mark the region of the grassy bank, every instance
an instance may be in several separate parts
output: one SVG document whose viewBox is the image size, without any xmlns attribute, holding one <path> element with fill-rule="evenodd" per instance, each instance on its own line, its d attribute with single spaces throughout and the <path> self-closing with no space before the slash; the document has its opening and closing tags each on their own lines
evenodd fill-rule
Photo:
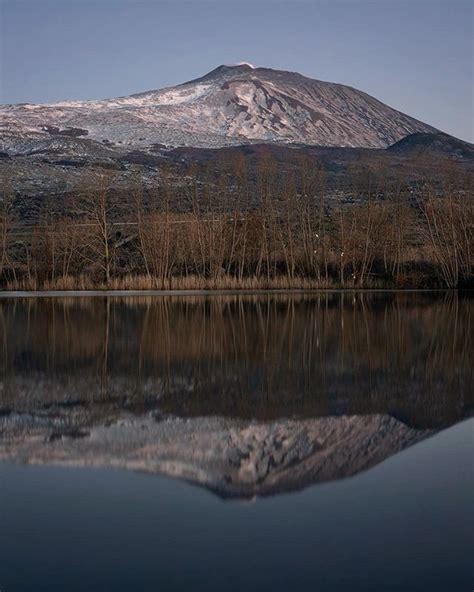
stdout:
<svg viewBox="0 0 474 592">
<path fill-rule="evenodd" d="M 214 278 L 194 275 L 182 277 L 174 277 L 163 279 L 151 276 L 137 275 L 129 275 L 110 279 L 108 283 L 97 281 L 89 276 L 71 276 L 61 277 L 53 280 L 47 279 L 42 282 L 34 278 L 8 282 L 1 290 L 6 292 L 11 291 L 146 291 L 154 290 L 193 291 L 218 291 L 291 290 L 322 290 L 345 289 L 349 290 L 360 289 L 437 289 L 446 287 L 433 275 L 403 276 L 403 282 L 397 281 L 393 278 L 380 278 L 368 276 L 362 284 L 350 278 L 342 284 L 339 279 L 329 277 L 320 279 L 299 277 L 290 278 L 281 276 L 267 278 L 254 276 L 240 278 L 224 274 Z"/>
</svg>

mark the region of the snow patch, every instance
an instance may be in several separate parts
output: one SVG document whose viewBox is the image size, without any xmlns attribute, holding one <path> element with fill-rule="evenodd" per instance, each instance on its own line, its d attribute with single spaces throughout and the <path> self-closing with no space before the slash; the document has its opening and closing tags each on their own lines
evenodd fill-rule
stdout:
<svg viewBox="0 0 474 592">
<path fill-rule="evenodd" d="M 167 91 L 157 97 L 157 104 L 164 105 L 173 105 L 191 102 L 205 95 L 211 86 L 212 85 L 196 85 L 194 88 L 178 89 Z"/>
</svg>

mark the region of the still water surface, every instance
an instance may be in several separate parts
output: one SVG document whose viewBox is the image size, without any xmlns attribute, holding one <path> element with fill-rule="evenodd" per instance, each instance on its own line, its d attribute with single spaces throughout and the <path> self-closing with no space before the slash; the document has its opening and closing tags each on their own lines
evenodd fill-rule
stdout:
<svg viewBox="0 0 474 592">
<path fill-rule="evenodd" d="M 0 304 L 0 589 L 9 590 L 413 590 L 471 590 L 474 579 L 472 556 L 474 524 L 473 419 L 472 328 L 473 302 L 467 295 L 415 293 L 327 294 L 316 295 L 5 299 Z"/>
</svg>

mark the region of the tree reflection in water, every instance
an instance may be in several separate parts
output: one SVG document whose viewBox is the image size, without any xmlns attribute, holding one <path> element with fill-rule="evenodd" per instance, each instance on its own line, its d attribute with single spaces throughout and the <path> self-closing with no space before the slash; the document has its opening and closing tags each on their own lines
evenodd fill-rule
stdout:
<svg viewBox="0 0 474 592">
<path fill-rule="evenodd" d="M 0 300 L 0 410 L 1 414 L 82 407 L 93 421 L 116 416 L 124 409 L 139 414 L 154 408 L 163 413 L 191 416 L 218 415 L 247 418 L 314 417 L 331 415 L 388 413 L 417 428 L 443 427 L 459 420 L 473 404 L 472 381 L 472 298 L 454 293 L 425 293 L 332 292 L 313 294 L 282 294 L 221 296 L 8 298 Z"/>
</svg>

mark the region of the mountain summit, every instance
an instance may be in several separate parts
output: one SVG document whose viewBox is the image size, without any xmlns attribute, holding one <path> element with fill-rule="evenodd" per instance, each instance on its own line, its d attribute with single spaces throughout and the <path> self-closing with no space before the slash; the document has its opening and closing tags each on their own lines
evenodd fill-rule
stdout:
<svg viewBox="0 0 474 592">
<path fill-rule="evenodd" d="M 51 135 L 83 137 L 110 145 L 143 150 L 157 144 L 172 146 L 218 147 L 255 142 L 271 142 L 350 147 L 384 148 L 414 132 L 434 132 L 433 128 L 392 108 L 363 92 L 344 85 L 311 79 L 297 73 L 270 69 L 242 63 L 234 66 L 221 65 L 204 76 L 177 86 L 114 99 L 83 101 L 69 101 L 46 105 L 23 104 L 0 106 L 0 115 L 3 121 L 0 131 L 0 141 L 5 151 L 20 139 L 48 139 Z"/>
</svg>

